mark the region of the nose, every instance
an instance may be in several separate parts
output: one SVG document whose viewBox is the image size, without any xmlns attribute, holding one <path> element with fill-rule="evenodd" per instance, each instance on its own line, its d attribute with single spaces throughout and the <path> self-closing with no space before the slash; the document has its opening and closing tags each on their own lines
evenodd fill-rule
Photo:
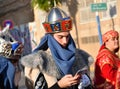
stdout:
<svg viewBox="0 0 120 89">
<path fill-rule="evenodd" d="M 66 44 L 68 41 L 67 37 L 64 37 L 63 39 L 63 43 Z"/>
</svg>

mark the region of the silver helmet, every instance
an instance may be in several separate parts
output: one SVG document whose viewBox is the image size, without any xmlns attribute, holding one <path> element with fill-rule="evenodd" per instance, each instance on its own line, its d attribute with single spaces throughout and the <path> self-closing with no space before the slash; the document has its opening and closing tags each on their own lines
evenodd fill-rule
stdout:
<svg viewBox="0 0 120 89">
<path fill-rule="evenodd" d="M 68 17 L 66 13 L 62 10 L 56 7 L 55 7 L 53 8 L 52 8 L 48 15 L 46 19 L 46 22 L 53 23 L 59 20 L 63 20 L 63 19 Z"/>
<path fill-rule="evenodd" d="M 71 19 L 64 11 L 57 7 L 53 7 L 48 14 L 44 23 L 43 24 L 44 27 L 47 33 L 53 33 L 58 32 L 71 30 L 72 28 L 72 20 Z"/>
</svg>

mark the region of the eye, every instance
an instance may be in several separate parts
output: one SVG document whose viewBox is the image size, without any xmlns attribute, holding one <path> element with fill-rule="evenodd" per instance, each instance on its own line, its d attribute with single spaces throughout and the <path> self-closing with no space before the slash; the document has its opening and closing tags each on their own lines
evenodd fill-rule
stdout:
<svg viewBox="0 0 120 89">
<path fill-rule="evenodd" d="M 115 37 L 113 37 L 110 39 L 114 41 L 115 39 Z"/>
<path fill-rule="evenodd" d="M 62 39 L 64 37 L 62 36 L 58 36 L 59 39 Z"/>
<path fill-rule="evenodd" d="M 69 35 L 67 36 L 65 37 L 68 38 L 71 36 Z"/>
<path fill-rule="evenodd" d="M 112 37 L 111 40 L 114 41 L 120 39 L 117 37 Z"/>
</svg>

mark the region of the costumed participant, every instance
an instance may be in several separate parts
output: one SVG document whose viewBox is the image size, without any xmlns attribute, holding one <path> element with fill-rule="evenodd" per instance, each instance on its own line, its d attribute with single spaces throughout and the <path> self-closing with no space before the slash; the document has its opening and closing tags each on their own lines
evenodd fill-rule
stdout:
<svg viewBox="0 0 120 89">
<path fill-rule="evenodd" d="M 118 67 L 120 64 L 120 60 L 116 53 L 118 52 L 119 48 L 119 34 L 118 32 L 114 30 L 111 30 L 109 31 L 104 34 L 103 34 L 102 38 L 103 40 L 103 44 L 100 48 L 100 49 L 96 58 L 95 66 L 94 83 L 95 89 L 118 89 L 115 87 L 116 83 L 116 77 L 118 69 Z"/>
<path fill-rule="evenodd" d="M 48 14 L 44 23 L 43 22 L 44 29 L 45 27 L 46 32 L 45 36 L 42 38 L 40 43 L 33 52 L 33 53 L 28 55 L 21 58 L 21 62 L 25 67 L 26 84 L 28 88 L 29 89 L 91 89 L 91 80 L 89 76 L 89 66 L 93 61 L 93 59 L 89 54 L 82 50 L 76 48 L 75 44 L 70 33 L 70 30 L 72 30 L 72 21 L 70 17 L 66 15 L 66 13 L 62 10 L 57 7 L 53 7 Z M 79 70 L 80 70 L 78 73 L 76 72 Z"/>
<path fill-rule="evenodd" d="M 21 73 L 19 70 L 20 70 L 19 65 L 19 59 L 20 59 L 23 48 L 23 45 L 18 42 L 14 40 L 14 38 L 10 35 L 9 30 L 12 23 L 10 21 L 6 21 L 5 26 L 3 30 L 1 28 L 0 35 L 0 89 L 18 89 L 18 84 L 20 79 Z"/>
</svg>

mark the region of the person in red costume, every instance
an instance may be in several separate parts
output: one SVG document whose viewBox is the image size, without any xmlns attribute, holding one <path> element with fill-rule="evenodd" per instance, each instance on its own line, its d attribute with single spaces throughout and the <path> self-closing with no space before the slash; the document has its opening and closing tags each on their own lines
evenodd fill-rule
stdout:
<svg viewBox="0 0 120 89">
<path fill-rule="evenodd" d="M 109 30 L 111 31 L 108 31 L 104 34 L 103 34 L 102 38 L 103 42 L 102 46 L 101 46 L 97 56 L 96 59 L 95 65 L 94 84 L 95 89 L 117 89 L 116 80 L 118 79 L 116 79 L 119 63 L 120 65 L 120 60 L 118 56 L 117 57 L 117 53 L 119 49 L 119 34 L 118 32 L 114 30 Z"/>
</svg>

